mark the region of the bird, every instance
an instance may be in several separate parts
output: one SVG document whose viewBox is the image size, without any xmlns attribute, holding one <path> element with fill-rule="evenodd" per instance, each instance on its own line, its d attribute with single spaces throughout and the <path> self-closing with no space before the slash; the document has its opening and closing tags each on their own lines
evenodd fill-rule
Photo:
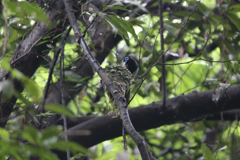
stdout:
<svg viewBox="0 0 240 160">
<path fill-rule="evenodd" d="M 121 65 L 125 68 L 126 68 L 130 71 L 133 76 L 134 79 L 136 75 L 137 75 L 139 67 L 138 62 L 132 58 L 128 56 L 126 56 L 125 58 L 124 56 L 123 65 Z"/>
<path fill-rule="evenodd" d="M 108 77 L 111 79 L 113 83 L 118 89 L 121 93 L 121 94 L 125 96 L 126 101 L 128 102 L 130 95 L 130 86 L 133 79 L 136 76 L 139 66 L 136 60 L 135 60 L 129 56 L 125 56 L 127 57 L 124 57 L 122 65 L 108 66 L 104 68 L 105 73 L 107 73 Z M 109 102 L 111 103 L 112 109 L 108 114 L 110 118 L 115 118 L 118 116 L 119 112 L 118 108 L 115 102 L 113 97 L 110 92 L 107 88 L 105 84 L 101 81 L 103 87 L 106 92 L 108 97 L 109 97 Z"/>
</svg>

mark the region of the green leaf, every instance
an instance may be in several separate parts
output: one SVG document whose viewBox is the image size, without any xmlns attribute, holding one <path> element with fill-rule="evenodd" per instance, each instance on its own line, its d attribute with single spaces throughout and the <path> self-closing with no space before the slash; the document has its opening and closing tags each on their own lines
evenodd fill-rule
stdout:
<svg viewBox="0 0 240 160">
<path fill-rule="evenodd" d="M 119 35 L 128 39 L 129 39 L 129 38 L 128 34 L 126 30 L 122 25 L 120 22 L 121 21 L 116 20 L 116 17 L 115 19 L 116 16 L 114 18 L 114 15 L 108 15 L 105 17 L 107 17 L 109 22 L 113 25 L 114 25 L 114 28 L 115 26 L 118 30 Z"/>
<path fill-rule="evenodd" d="M 52 145 L 52 147 L 53 147 L 60 150 L 64 151 L 68 150 L 74 153 L 76 152 L 79 153 L 79 152 L 84 153 L 88 153 L 88 150 L 80 145 L 74 142 L 68 142 L 61 140 L 59 140 L 59 141 Z"/>
<path fill-rule="evenodd" d="M 3 62 L 2 60 L 0 64 L 2 68 L 8 70 L 8 71 L 12 69 L 11 68 L 9 64 L 7 59 L 5 58 L 4 57 Z"/>
<path fill-rule="evenodd" d="M 82 80 L 81 76 L 71 71 L 64 71 L 65 80 L 68 81 L 79 82 L 83 81 Z"/>
<path fill-rule="evenodd" d="M 5 60 L 0 63 L 3 68 L 7 70 L 11 73 L 12 78 L 15 78 L 21 81 L 25 88 L 27 93 L 30 95 L 33 100 L 33 101 L 37 102 L 40 98 L 41 94 L 41 91 L 39 87 L 35 81 L 29 78 L 19 71 L 15 69 L 12 69 L 8 63 Z M 13 90 L 12 88 L 8 88 L 6 93 L 7 97 L 10 96 L 10 93 L 12 94 L 14 93 L 11 93 Z M 10 87 L 9 83 L 7 86 Z M 12 85 L 13 87 L 13 84 Z"/>
<path fill-rule="evenodd" d="M 115 3 L 105 6 L 107 7 L 120 6 L 124 7 L 124 6 L 120 1 L 116 1 Z"/>
<path fill-rule="evenodd" d="M 5 1 L 5 3 L 8 9 L 9 9 L 19 17 L 23 19 L 28 19 L 28 15 L 46 23 L 48 23 L 48 19 L 46 15 L 45 15 L 43 10 L 36 4 L 38 3 L 31 3 L 31 4 L 26 1 L 19 2 Z"/>
<path fill-rule="evenodd" d="M 233 133 L 231 136 L 231 142 L 230 151 L 230 155 L 231 159 L 230 157 L 231 160 L 235 160 L 239 159 L 238 146 L 239 148 L 238 143 L 238 138 L 237 140 L 238 136 L 237 136 Z"/>
<path fill-rule="evenodd" d="M 236 62 L 234 62 L 233 66 L 235 73 L 236 71 L 239 75 L 240 73 L 240 67 L 238 63 Z"/>
<path fill-rule="evenodd" d="M 24 85 L 27 93 L 30 95 L 34 102 L 38 102 L 40 98 L 41 94 L 41 91 L 39 87 L 35 81 L 25 76 L 21 79 L 21 81 Z"/>
<path fill-rule="evenodd" d="M 179 136 L 182 140 L 183 142 L 188 143 L 189 143 L 187 138 L 183 136 L 180 134 L 179 135 Z"/>
<path fill-rule="evenodd" d="M 204 15 L 207 16 L 206 13 L 207 12 L 209 12 L 210 11 L 208 7 L 203 3 L 199 3 L 198 8 L 201 12 L 204 12 Z"/>
<path fill-rule="evenodd" d="M 228 18 L 229 18 L 239 31 L 240 31 L 240 27 L 239 22 L 240 20 L 237 16 L 237 15 L 231 13 L 227 13 Z"/>
<path fill-rule="evenodd" d="M 103 10 L 104 11 L 108 9 L 116 9 L 128 11 L 123 4 L 119 1 L 116 2 L 110 5 L 105 6 Z"/>
<path fill-rule="evenodd" d="M 37 147 L 30 145 L 24 145 L 25 150 L 27 150 L 24 152 L 29 152 L 33 154 L 34 155 L 38 155 L 41 159 L 48 160 L 56 160 L 58 159 L 57 155 L 49 151 L 48 149 L 44 148 Z"/>
<path fill-rule="evenodd" d="M 192 13 L 189 11 L 176 11 L 178 12 L 174 12 L 174 15 L 178 16 L 187 17 Z M 198 13 L 193 13 L 190 17 L 190 19 L 197 20 L 198 20 L 202 19 L 201 15 L 197 14 Z"/>
<path fill-rule="evenodd" d="M 42 134 L 43 135 L 42 138 L 44 140 L 46 140 L 54 138 L 58 138 L 59 135 L 62 131 L 62 126 L 52 126 L 48 128 L 43 131 Z"/>
<path fill-rule="evenodd" d="M 120 24 L 123 29 L 132 34 L 135 39 L 138 40 L 138 38 L 133 27 L 132 26 L 128 21 L 123 20 L 123 19 L 118 17 L 114 15 L 110 15 L 112 19 L 113 19 Z"/>
<path fill-rule="evenodd" d="M 128 32 L 132 34 L 132 36 L 136 39 L 134 40 L 138 40 L 138 38 L 136 34 L 134 29 L 131 24 L 127 21 L 120 19 L 122 24 Z"/>
<path fill-rule="evenodd" d="M 95 47 L 94 43 L 91 39 L 90 44 L 91 46 L 94 51 L 97 52 L 96 48 Z"/>
<path fill-rule="evenodd" d="M 106 153 L 97 160 L 100 160 L 113 159 L 118 155 L 118 151 L 111 151 L 113 152 Z"/>
<path fill-rule="evenodd" d="M 187 130 L 187 127 L 185 126 L 180 127 L 177 131 L 179 133 L 181 133 Z"/>
<path fill-rule="evenodd" d="M 71 111 L 65 107 L 60 106 L 62 105 L 49 104 L 45 106 L 46 109 L 55 113 L 68 116 L 71 117 L 75 115 L 71 112 L 73 111 Z"/>
<path fill-rule="evenodd" d="M 213 154 L 211 150 L 210 150 L 208 146 L 205 146 L 207 145 L 203 143 L 202 145 L 202 149 L 204 160 L 214 160 L 215 159 Z"/>
<path fill-rule="evenodd" d="M 39 142 L 40 136 L 41 138 L 40 132 L 37 131 L 37 129 L 31 126 L 26 126 L 22 135 L 22 137 L 26 139 L 28 141 L 33 144 L 37 144 Z"/>
<path fill-rule="evenodd" d="M 127 11 L 129 10 L 121 6 L 113 6 L 108 8 L 112 9 L 121 10 Z"/>
<path fill-rule="evenodd" d="M 9 139 L 9 136 L 8 131 L 3 128 L 0 128 L 0 135 L 1 139 L 2 139 L 6 141 L 10 140 Z"/>
<path fill-rule="evenodd" d="M 99 18 L 100 16 L 102 20 L 107 14 L 99 11 L 100 12 L 96 12 L 99 16 Z"/>
<path fill-rule="evenodd" d="M 189 148 L 189 149 L 198 150 L 200 149 L 200 145 L 197 144 L 197 145 L 190 147 Z"/>
<path fill-rule="evenodd" d="M 0 82 L 0 92 L 2 92 L 4 100 L 8 100 L 9 99 L 13 96 L 15 88 L 14 90 L 14 83 L 13 85 L 12 81 L 8 80 L 4 80 L 6 81 Z"/>
<path fill-rule="evenodd" d="M 240 9 L 240 4 L 236 4 L 231 6 L 230 5 L 228 12 L 234 13 L 238 13 Z"/>
</svg>

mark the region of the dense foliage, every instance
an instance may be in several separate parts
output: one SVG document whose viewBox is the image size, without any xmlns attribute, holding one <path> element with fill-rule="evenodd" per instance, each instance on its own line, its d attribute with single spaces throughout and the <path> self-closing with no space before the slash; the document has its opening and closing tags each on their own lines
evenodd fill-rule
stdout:
<svg viewBox="0 0 240 160">
<path fill-rule="evenodd" d="M 132 123 L 146 142 L 153 159 L 166 160 L 175 159 L 184 160 L 203 159 L 207 160 L 218 159 L 235 160 L 240 157 L 239 143 L 240 135 L 240 129 L 238 125 L 240 99 L 236 98 L 239 94 L 240 71 L 239 67 L 240 49 L 240 3 L 236 0 L 199 1 L 191 0 L 163 0 L 164 50 L 161 49 L 159 14 L 159 2 L 152 0 L 123 1 L 119 0 L 85 0 L 81 1 L 72 0 L 73 8 L 80 27 L 94 56 L 103 68 L 108 65 L 120 64 L 124 56 L 128 55 L 137 60 L 140 66 L 138 76 L 131 88 L 131 102 L 128 106 Z M 141 159 L 137 146 L 130 136 L 127 136 L 128 151 L 124 152 L 120 118 L 110 118 L 111 107 L 100 84 L 101 79 L 92 68 L 83 54 L 83 50 L 76 42 L 74 33 L 70 27 L 62 0 L 39 0 L 35 1 L 3 0 L 0 4 L 0 48 L 1 52 L 0 97 L 0 159 L 66 159 L 66 150 L 70 151 L 72 156 L 82 159 L 94 159 L 99 160 L 114 159 Z M 166 109 L 160 115 L 162 95 L 162 64 L 160 60 L 163 55 L 165 56 L 167 99 Z M 151 119 L 151 113 L 159 113 L 160 119 Z M 64 134 L 68 134 L 69 141 L 65 141 Z M 145 108 L 146 114 L 138 113 Z M 68 126 L 64 126 L 65 117 Z M 68 127 L 68 131 L 64 133 L 64 128 Z M 235 86 L 236 90 L 228 90 Z M 189 105 L 188 111 L 183 109 Z"/>
</svg>

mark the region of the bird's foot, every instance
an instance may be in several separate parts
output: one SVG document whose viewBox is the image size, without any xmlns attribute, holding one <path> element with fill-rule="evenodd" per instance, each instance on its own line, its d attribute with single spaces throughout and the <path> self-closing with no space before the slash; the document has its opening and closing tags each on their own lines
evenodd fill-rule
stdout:
<svg viewBox="0 0 240 160">
<path fill-rule="evenodd" d="M 112 111 L 111 110 L 108 114 L 108 115 L 110 118 L 114 118 L 118 117 L 118 114 L 116 112 Z"/>
</svg>

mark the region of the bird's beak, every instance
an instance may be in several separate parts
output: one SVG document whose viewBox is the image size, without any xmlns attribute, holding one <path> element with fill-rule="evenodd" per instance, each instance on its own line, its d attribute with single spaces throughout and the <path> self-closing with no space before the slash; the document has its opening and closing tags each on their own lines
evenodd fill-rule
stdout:
<svg viewBox="0 0 240 160">
<path fill-rule="evenodd" d="M 122 67 L 127 68 L 126 63 L 127 62 L 123 62 Z"/>
</svg>

